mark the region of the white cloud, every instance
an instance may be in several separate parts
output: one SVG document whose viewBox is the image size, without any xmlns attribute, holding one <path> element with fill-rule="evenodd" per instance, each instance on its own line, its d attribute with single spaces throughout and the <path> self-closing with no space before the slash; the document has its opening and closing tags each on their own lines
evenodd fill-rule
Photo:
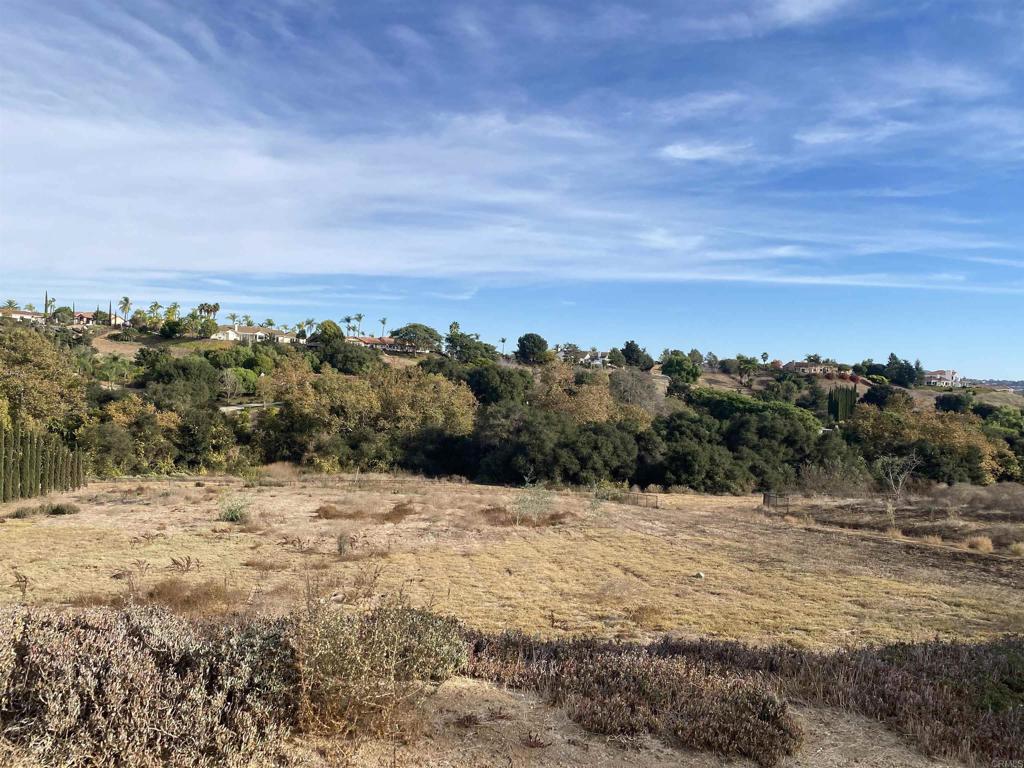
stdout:
<svg viewBox="0 0 1024 768">
<path fill-rule="evenodd" d="M 742 162 L 746 157 L 752 145 L 748 143 L 740 144 L 719 143 L 696 140 L 689 140 L 672 143 L 661 148 L 660 154 L 673 160 L 692 162 L 697 161 L 715 161 L 729 163 L 735 163 Z"/>
</svg>

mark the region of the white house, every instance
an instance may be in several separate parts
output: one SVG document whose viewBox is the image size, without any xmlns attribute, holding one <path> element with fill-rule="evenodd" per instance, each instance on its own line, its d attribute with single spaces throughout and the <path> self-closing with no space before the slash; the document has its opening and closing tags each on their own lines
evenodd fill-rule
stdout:
<svg viewBox="0 0 1024 768">
<path fill-rule="evenodd" d="M 611 368 L 615 367 L 608 360 L 609 352 L 591 351 L 585 353 L 578 363 L 582 366 L 600 368 Z"/>
<path fill-rule="evenodd" d="M 0 317 L 2 317 L 21 322 L 28 322 L 40 324 L 45 323 L 45 314 L 35 311 L 19 309 L 11 309 L 5 308 L 0 310 Z"/>
<path fill-rule="evenodd" d="M 964 386 L 963 379 L 956 370 L 944 370 L 928 371 L 925 372 L 925 384 L 928 386 L 941 387 L 957 387 Z"/>
<path fill-rule="evenodd" d="M 241 326 L 237 324 L 218 326 L 217 332 L 213 334 L 210 339 L 226 341 L 238 341 L 252 343 L 270 340 L 276 343 L 290 344 L 297 343 L 305 343 L 304 339 L 300 339 L 294 334 L 277 329 L 249 326 Z"/>
</svg>

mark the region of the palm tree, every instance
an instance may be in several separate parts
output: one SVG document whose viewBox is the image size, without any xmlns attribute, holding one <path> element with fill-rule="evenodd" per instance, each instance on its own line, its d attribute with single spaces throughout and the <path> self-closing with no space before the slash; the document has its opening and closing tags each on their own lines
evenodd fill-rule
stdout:
<svg viewBox="0 0 1024 768">
<path fill-rule="evenodd" d="M 227 318 L 233 325 L 238 321 L 239 316 L 236 312 L 232 312 L 227 314 Z"/>
<path fill-rule="evenodd" d="M 222 306 L 218 303 L 214 303 L 209 305 L 209 314 L 210 318 L 216 320 L 216 317 L 220 310 Z"/>
<path fill-rule="evenodd" d="M 119 302 L 118 307 L 121 311 L 126 324 L 127 323 L 128 317 L 128 313 L 132 306 L 132 302 L 128 296 L 123 296 Z"/>
<path fill-rule="evenodd" d="M 160 313 L 162 306 L 159 302 L 155 301 L 149 305 L 148 310 L 150 319 L 155 321 L 160 319 Z"/>
<path fill-rule="evenodd" d="M 387 321 L 387 317 L 383 317 L 379 319 L 379 320 L 382 330 L 381 335 L 382 339 L 385 335 L 385 328 Z"/>
<path fill-rule="evenodd" d="M 248 314 L 242 315 L 243 324 L 250 327 L 253 325 L 254 321 L 252 316 Z"/>
<path fill-rule="evenodd" d="M 347 334 L 351 335 L 353 334 L 354 326 L 352 325 L 353 321 L 353 318 L 350 314 L 341 318 L 342 322 L 345 324 L 346 332 Z"/>
<path fill-rule="evenodd" d="M 507 340 L 505 336 L 500 338 L 500 342 L 502 345 L 502 354 L 504 357 L 505 351 L 505 345 Z"/>
<path fill-rule="evenodd" d="M 19 304 L 15 299 L 11 298 L 4 301 L 4 309 L 19 309 Z"/>
<path fill-rule="evenodd" d="M 180 310 L 180 303 L 176 302 L 173 302 L 166 308 L 165 317 L 168 321 L 178 319 L 179 314 Z"/>
<path fill-rule="evenodd" d="M 24 309 L 27 311 L 31 312 L 36 310 L 35 304 L 29 303 L 25 305 Z"/>
<path fill-rule="evenodd" d="M 355 322 L 357 327 L 358 335 L 362 336 L 363 333 L 361 325 L 364 316 L 361 312 L 352 316 Z"/>
<path fill-rule="evenodd" d="M 275 324 L 273 319 L 267 318 L 262 322 L 262 327 L 267 328 L 274 328 Z"/>
<path fill-rule="evenodd" d="M 49 297 L 47 292 L 44 302 L 44 312 L 49 315 L 56 306 L 56 299 L 53 297 Z"/>
</svg>

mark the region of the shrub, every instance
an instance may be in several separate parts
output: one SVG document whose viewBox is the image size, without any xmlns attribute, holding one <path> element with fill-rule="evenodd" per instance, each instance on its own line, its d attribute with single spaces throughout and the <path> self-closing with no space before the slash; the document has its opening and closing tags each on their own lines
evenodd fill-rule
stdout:
<svg viewBox="0 0 1024 768">
<path fill-rule="evenodd" d="M 248 522 L 249 518 L 249 514 L 248 510 L 251 503 L 249 499 L 241 496 L 236 496 L 223 500 L 219 517 L 222 522 L 241 524 Z"/>
<path fill-rule="evenodd" d="M 58 502 L 56 503 L 46 503 L 38 505 L 21 507 L 11 513 L 11 517 L 17 519 L 25 519 L 39 515 L 59 516 L 75 514 L 80 511 L 79 507 L 75 504 L 64 502 Z"/>
<path fill-rule="evenodd" d="M 991 553 L 994 549 L 992 539 L 987 536 L 979 536 L 981 535 L 967 538 L 964 543 L 970 549 L 985 553 Z"/>
<path fill-rule="evenodd" d="M 400 601 L 385 600 L 363 616 L 352 616 L 320 603 L 311 603 L 308 613 L 299 623 L 295 640 L 301 673 L 301 699 L 300 718 L 304 727 L 349 736 L 360 734 L 381 734 L 393 732 L 421 701 L 433 683 L 444 682 L 466 663 L 466 650 L 458 623 L 422 610 L 414 609 Z"/>
<path fill-rule="evenodd" d="M 1010 545 L 1009 549 L 1012 555 L 1020 557 L 1024 557 L 1024 542 L 1016 542 Z"/>
<path fill-rule="evenodd" d="M 564 706 L 571 718 L 585 729 L 634 744 L 650 733 L 669 743 L 723 754 L 747 756 L 764 766 L 776 765 L 784 756 L 793 754 L 802 742 L 802 731 L 785 704 L 760 675 L 737 676 L 697 660 L 656 656 L 642 647 L 584 640 L 539 642 L 513 632 L 494 638 L 478 638 L 474 644 L 469 667 L 470 673 L 506 685 L 537 690 L 552 702 Z"/>
<path fill-rule="evenodd" d="M 407 501 L 403 501 L 396 504 L 387 512 L 383 516 L 383 521 L 397 524 L 406 518 L 416 513 L 415 505 L 411 502 Z"/>
<path fill-rule="evenodd" d="M 286 638 L 287 622 L 280 620 L 255 620 L 212 627 L 194 625 L 158 610 L 134 608 L 121 611 L 95 609 L 77 612 L 8 609 L 0 613 L 0 735 L 31 752 L 42 764 L 72 766 L 204 766 L 212 764 L 250 764 L 273 756 L 275 738 L 286 730 L 295 710 L 296 667 Z"/>
</svg>

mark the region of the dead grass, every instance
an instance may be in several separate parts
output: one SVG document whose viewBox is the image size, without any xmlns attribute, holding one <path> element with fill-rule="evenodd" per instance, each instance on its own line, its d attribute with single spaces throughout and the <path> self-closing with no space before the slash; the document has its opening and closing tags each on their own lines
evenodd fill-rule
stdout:
<svg viewBox="0 0 1024 768">
<path fill-rule="evenodd" d="M 1019 557 L 1024 557 L 1024 542 L 1016 542 L 1010 545 L 1009 550 L 1012 555 Z"/>
<path fill-rule="evenodd" d="M 416 507 L 411 501 L 404 501 L 396 504 L 387 512 L 383 516 L 383 521 L 390 523 L 397 524 L 416 513 Z"/>
<path fill-rule="evenodd" d="M 979 552 L 988 553 L 993 552 L 994 548 L 992 540 L 986 536 L 974 536 L 966 539 L 964 543 L 968 548 Z"/>
<path fill-rule="evenodd" d="M 152 564 L 147 574 L 133 576 L 142 595 L 169 576 L 185 579 L 184 598 L 163 586 L 152 593 L 166 605 L 177 601 L 198 612 L 232 611 L 232 599 L 263 611 L 282 611 L 302 593 L 304 574 L 313 571 L 342 584 L 366 567 L 381 568 L 378 592 L 404 590 L 414 605 L 430 605 L 485 631 L 513 628 L 555 636 L 584 633 L 641 640 L 660 630 L 688 637 L 703 634 L 759 642 L 770 640 L 817 648 L 937 637 L 979 639 L 1024 629 L 1021 559 L 984 558 L 957 547 L 926 547 L 808 526 L 799 518 L 784 526 L 759 514 L 759 497 L 714 497 L 695 494 L 663 495 L 660 510 L 606 502 L 594 506 L 590 494 L 544 491 L 543 513 L 559 515 L 557 525 L 509 525 L 506 510 L 513 509 L 522 491 L 390 475 L 304 476 L 293 486 L 246 489 L 256 527 L 216 523 L 220 500 L 242 492 L 238 479 L 206 477 L 207 489 L 220 493 L 188 503 L 195 479 L 98 483 L 62 498 L 81 507 L 77 516 L 8 521 L 3 527 L 0 572 L 16 568 L 30 579 L 24 599 L 32 604 L 115 603 L 128 591 L 125 582 L 110 577 L 137 558 Z M 185 554 L 203 563 L 199 573 L 176 574 L 167 568 L 171 558 Z M 356 519 L 325 519 L 311 512 L 325 505 L 365 512 Z M 229 586 L 231 593 L 204 599 L 188 586 L 204 582 Z M 0 579 L 0 603 L 22 602 L 22 594 L 9 577 Z M 407 502 L 400 523 L 382 524 L 384 515 Z M 344 536 L 348 551 L 338 557 L 337 537 Z"/>
</svg>

